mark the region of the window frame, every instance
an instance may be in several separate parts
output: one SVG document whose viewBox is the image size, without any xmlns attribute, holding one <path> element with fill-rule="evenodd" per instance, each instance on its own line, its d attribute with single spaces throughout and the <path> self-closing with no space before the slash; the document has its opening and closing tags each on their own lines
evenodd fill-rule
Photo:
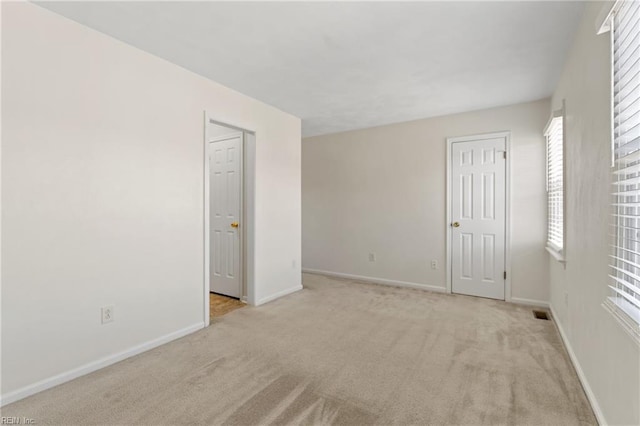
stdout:
<svg viewBox="0 0 640 426">
<path fill-rule="evenodd" d="M 640 176 L 640 160 L 630 160 L 631 167 L 637 166 L 637 170 L 624 171 L 627 167 L 618 168 L 618 162 L 621 158 L 616 158 L 617 149 L 626 145 L 627 141 L 618 146 L 617 133 L 620 124 L 616 118 L 616 110 L 618 106 L 616 100 L 616 56 L 617 52 L 616 39 L 616 16 L 626 2 L 622 0 L 617 0 L 609 10 L 604 9 L 601 17 L 598 35 L 609 31 L 610 41 L 611 92 L 610 96 L 611 118 L 611 175 L 612 191 L 609 206 L 614 223 L 608 224 L 613 230 L 608 266 L 610 272 L 607 284 L 608 293 L 602 305 L 617 321 L 630 336 L 640 345 L 640 307 L 633 304 L 620 294 L 628 285 L 621 282 L 628 281 L 633 286 L 638 286 L 640 281 L 627 274 L 639 275 L 628 270 L 626 274 L 620 263 L 627 261 L 633 269 L 640 270 L 640 260 L 621 259 L 620 251 L 627 251 L 636 259 L 640 259 L 640 244 L 635 243 L 639 248 L 628 248 L 627 244 L 634 245 L 629 240 L 623 237 L 627 242 L 620 243 L 621 228 L 629 229 L 629 223 L 620 224 L 621 214 L 629 214 L 631 219 L 636 221 L 632 229 L 640 229 L 640 206 L 630 207 L 637 210 L 632 213 L 626 212 L 620 213 L 621 204 L 640 202 L 640 196 L 636 196 L 637 200 L 629 201 L 620 199 L 631 195 L 620 195 L 621 187 L 628 191 L 630 186 L 636 186 L 640 189 L 640 184 L 617 183 L 621 181 L 627 181 L 630 174 L 632 180 Z M 637 290 L 628 289 L 627 297 L 638 299 L 636 295 L 640 294 Z M 640 112 L 640 108 L 634 113 L 625 113 L 633 117 Z M 632 147 L 630 151 L 626 152 L 622 157 L 626 156 L 634 152 Z M 628 279 L 620 279 L 620 272 Z M 637 283 L 633 283 L 628 278 L 632 278 Z M 638 190 L 634 187 L 631 191 Z M 632 63 L 630 69 L 634 69 Z"/>
<path fill-rule="evenodd" d="M 553 112 L 543 132 L 545 139 L 545 170 L 546 182 L 547 204 L 547 233 L 546 237 L 545 248 L 551 255 L 554 259 L 563 264 L 566 263 L 565 253 L 566 243 L 565 200 L 565 165 L 564 156 L 566 135 L 565 128 L 565 103 L 563 99 L 562 104 L 562 108 Z M 551 158 L 555 155 L 549 152 L 551 147 L 551 137 L 555 127 L 558 123 L 561 127 L 560 131 L 561 137 L 559 144 L 559 152 L 561 187 L 561 194 L 559 206 L 561 218 L 560 223 L 561 228 L 560 231 L 562 242 L 561 246 L 553 242 L 550 236 L 552 232 L 552 215 L 551 213 L 553 201 L 550 185 L 552 171 Z"/>
</svg>

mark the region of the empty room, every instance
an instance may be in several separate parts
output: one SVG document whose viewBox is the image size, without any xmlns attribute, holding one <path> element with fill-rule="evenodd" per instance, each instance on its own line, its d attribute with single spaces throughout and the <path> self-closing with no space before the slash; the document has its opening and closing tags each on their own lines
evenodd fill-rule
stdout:
<svg viewBox="0 0 640 426">
<path fill-rule="evenodd" d="M 1 141 L 0 424 L 29 425 L 640 425 L 640 1 L 237 2 L 89 1 L 1 1 Z"/>
</svg>

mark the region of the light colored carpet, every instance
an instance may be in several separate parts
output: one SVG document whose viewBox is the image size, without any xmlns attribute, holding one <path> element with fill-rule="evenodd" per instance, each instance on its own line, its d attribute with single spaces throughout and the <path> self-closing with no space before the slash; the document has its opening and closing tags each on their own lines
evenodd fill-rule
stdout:
<svg viewBox="0 0 640 426">
<path fill-rule="evenodd" d="M 214 293 L 210 293 L 210 321 L 218 321 L 218 317 L 223 316 L 234 310 L 245 307 L 246 305 L 245 303 L 237 299 Z"/>
<path fill-rule="evenodd" d="M 263 306 L 238 309 L 221 318 L 209 328 L 97 372 L 5 407 L 1 415 L 34 417 L 38 424 L 88 425 L 93 424 L 207 424 L 252 425 L 275 424 L 333 424 L 356 425 L 462 424 L 559 425 L 597 424 L 552 322 L 534 319 L 531 308 L 484 299 L 368 284 L 305 274 L 303 290 Z"/>
</svg>

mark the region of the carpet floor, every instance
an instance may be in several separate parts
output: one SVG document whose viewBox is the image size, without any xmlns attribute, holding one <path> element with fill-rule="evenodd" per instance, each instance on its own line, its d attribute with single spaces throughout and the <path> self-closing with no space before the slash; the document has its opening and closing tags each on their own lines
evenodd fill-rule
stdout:
<svg viewBox="0 0 640 426">
<path fill-rule="evenodd" d="M 33 418 L 38 424 L 81 425 L 104 424 L 177 425 L 198 424 L 257 425 L 274 424 L 413 425 L 442 424 L 576 425 L 597 424 L 552 321 L 535 320 L 529 307 L 478 298 L 369 284 L 304 274 L 304 290 L 259 307 L 247 307 L 229 313 L 204 330 L 57 387 L 4 407 L 1 415 Z"/>
</svg>

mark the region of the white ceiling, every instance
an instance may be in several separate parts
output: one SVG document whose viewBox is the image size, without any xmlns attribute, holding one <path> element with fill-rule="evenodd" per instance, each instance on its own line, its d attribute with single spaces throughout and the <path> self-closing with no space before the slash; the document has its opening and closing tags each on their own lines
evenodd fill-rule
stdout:
<svg viewBox="0 0 640 426">
<path fill-rule="evenodd" d="M 583 2 L 543 2 L 243 2 L 45 2 L 40 5 L 299 117 L 303 119 L 303 135 L 311 136 L 541 99 L 552 93 L 583 9 Z"/>
</svg>

